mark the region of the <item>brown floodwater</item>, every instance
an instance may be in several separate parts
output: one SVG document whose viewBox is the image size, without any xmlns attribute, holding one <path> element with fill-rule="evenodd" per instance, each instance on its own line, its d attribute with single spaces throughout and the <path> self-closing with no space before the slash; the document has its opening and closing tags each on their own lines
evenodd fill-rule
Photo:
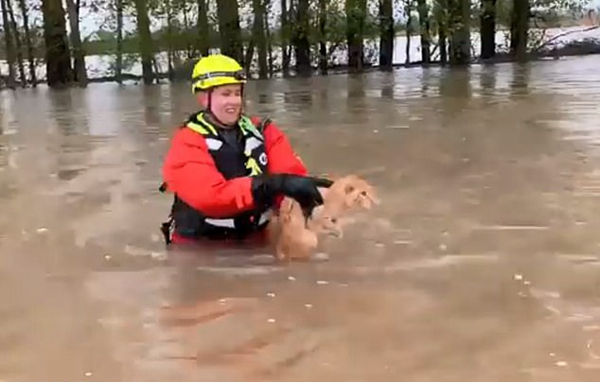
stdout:
<svg viewBox="0 0 600 382">
<path fill-rule="evenodd" d="M 85 89 L 50 92 L 44 88 L 0 94 L 0 380 L 23 381 L 264 381 L 409 381 L 416 382 L 476 381 L 553 382 L 600 380 L 600 89 L 600 57 L 584 57 L 520 65 L 474 66 L 468 71 L 413 68 L 387 73 L 252 82 L 248 87 L 248 110 L 270 115 L 286 132 L 310 169 L 317 173 L 360 173 L 377 187 L 382 204 L 372 211 L 358 214 L 342 239 L 327 238 L 319 250 L 329 255 L 329 261 L 279 266 L 269 262 L 267 249 L 235 248 L 224 250 L 166 251 L 158 228 L 170 209 L 171 198 L 158 192 L 162 159 L 175 125 L 195 109 L 187 85 L 149 87 L 94 84 Z"/>
</svg>

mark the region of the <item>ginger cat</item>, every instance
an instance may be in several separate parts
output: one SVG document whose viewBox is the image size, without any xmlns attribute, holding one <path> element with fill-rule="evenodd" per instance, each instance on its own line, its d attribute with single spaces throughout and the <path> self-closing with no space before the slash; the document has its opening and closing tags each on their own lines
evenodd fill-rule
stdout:
<svg viewBox="0 0 600 382">
<path fill-rule="evenodd" d="M 299 204 L 291 198 L 284 198 L 280 207 L 279 216 L 273 220 L 269 228 L 271 240 L 275 245 L 276 258 L 281 261 L 302 260 L 308 260 L 317 248 L 319 235 L 328 235 L 341 238 L 343 233 L 342 219 L 346 213 L 356 208 L 369 209 L 380 201 L 376 198 L 374 188 L 363 179 L 355 175 L 349 175 L 334 180 L 334 182 L 329 189 L 319 189 L 323 195 L 324 204 L 314 209 L 312 216 L 306 219 Z"/>
</svg>

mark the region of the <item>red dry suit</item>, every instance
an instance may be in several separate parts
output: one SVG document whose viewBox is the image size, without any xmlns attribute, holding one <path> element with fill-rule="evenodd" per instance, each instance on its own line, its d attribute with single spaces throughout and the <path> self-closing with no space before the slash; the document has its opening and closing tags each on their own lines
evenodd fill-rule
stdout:
<svg viewBox="0 0 600 382">
<path fill-rule="evenodd" d="M 182 239 L 200 239 L 204 237 L 221 240 L 231 238 L 242 239 L 257 231 L 262 231 L 268 222 L 270 211 L 258 209 L 254 202 L 251 190 L 252 176 L 268 173 L 286 173 L 300 175 L 307 175 L 307 170 L 298 156 L 294 151 L 286 135 L 270 120 L 243 116 L 237 126 L 238 131 L 221 129 L 211 122 L 210 114 L 200 112 L 191 116 L 185 125 L 176 132 L 172 140 L 163 165 L 163 176 L 166 188 L 175 194 L 169 222 L 163 224 L 163 232 L 169 242 L 166 231 L 170 232 L 170 237 L 176 242 Z M 236 138 L 226 137 L 233 133 Z"/>
</svg>

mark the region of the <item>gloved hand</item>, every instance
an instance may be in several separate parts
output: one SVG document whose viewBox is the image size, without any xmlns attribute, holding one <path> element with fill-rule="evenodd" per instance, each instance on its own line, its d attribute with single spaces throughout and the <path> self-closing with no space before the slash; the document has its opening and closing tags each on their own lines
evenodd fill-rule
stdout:
<svg viewBox="0 0 600 382">
<path fill-rule="evenodd" d="M 296 200 L 300 205 L 305 214 L 310 215 L 316 206 L 323 204 L 323 199 L 317 187 L 329 188 L 334 183 L 327 179 L 294 175 L 290 174 L 270 174 L 253 178 L 252 187 L 252 191 L 255 202 L 260 205 L 268 205 L 272 203 L 274 198 L 277 194 L 282 194 Z"/>
</svg>

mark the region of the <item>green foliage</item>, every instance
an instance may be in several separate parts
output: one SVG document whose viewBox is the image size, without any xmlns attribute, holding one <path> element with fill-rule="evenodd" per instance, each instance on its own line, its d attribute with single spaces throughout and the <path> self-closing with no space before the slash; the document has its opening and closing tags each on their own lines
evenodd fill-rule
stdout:
<svg viewBox="0 0 600 382">
<path fill-rule="evenodd" d="M 147 0 L 148 11 L 153 25 L 160 19 L 160 28 L 152 34 L 155 51 L 176 51 L 188 56 L 196 56 L 197 28 L 197 0 Z M 346 10 L 346 0 L 326 0 L 326 23 L 324 31 L 320 30 L 320 13 L 319 0 L 310 0 L 309 11 L 309 39 L 314 59 L 318 58 L 318 42 L 327 41 L 329 57 L 338 50 L 346 48 L 348 27 L 347 13 L 366 18 L 362 27 L 363 37 L 368 40 L 378 38 L 380 31 L 376 5 L 364 15 L 358 5 L 360 0 L 350 0 L 350 7 Z M 532 17 L 530 25 L 529 38 L 530 50 L 543 45 L 547 38 L 543 33 L 544 28 L 566 25 L 581 17 L 590 4 L 590 0 L 531 0 Z M 117 54 L 116 27 L 116 12 L 114 0 L 81 0 L 81 6 L 93 12 L 107 15 L 102 29 L 96 32 L 93 37 L 84 39 L 83 44 L 87 55 Z M 427 13 L 431 17 L 430 24 L 432 36 L 436 36 L 442 27 L 449 35 L 464 22 L 450 22 L 448 6 L 450 0 L 432 0 Z M 412 23 L 408 26 L 412 35 L 419 34 L 419 23 L 416 0 L 394 0 L 395 16 L 395 30 L 400 34 L 407 27 L 405 19 L 397 18 L 400 9 L 412 8 Z M 280 29 L 275 26 L 271 15 L 270 36 L 269 44 L 275 47 L 281 44 L 282 33 L 285 40 L 290 41 L 292 28 L 295 18 L 294 11 L 297 1 L 291 7 L 288 0 L 288 16 L 289 22 Z M 36 58 L 44 57 L 44 43 L 39 12 L 31 13 L 31 33 Z M 124 67 L 128 67 L 126 62 L 132 63 L 139 52 L 140 46 L 137 32 L 125 33 L 123 44 Z M 509 29 L 513 0 L 496 0 L 497 29 Z M 210 27 L 209 38 L 212 47 L 219 46 L 218 20 L 215 11 L 215 0 L 208 1 L 210 9 L 208 15 Z M 475 30 L 479 27 L 481 10 L 479 2 L 472 2 L 470 19 L 466 21 Z M 123 0 L 125 18 L 131 21 L 135 21 L 135 8 L 133 0 Z M 242 31 L 242 37 L 246 46 L 251 36 L 251 14 L 245 23 L 248 27 Z M 275 6 L 279 14 L 279 2 L 265 0 L 268 11 L 272 16 Z M 252 0 L 240 0 L 240 6 L 248 11 L 252 9 Z M 40 0 L 30 0 L 30 10 L 40 10 Z M 0 57 L 4 57 L 4 45 L 0 49 Z M 19 31 L 22 37 L 25 32 L 19 27 Z M 16 11 L 16 1 L 12 1 Z"/>
</svg>

